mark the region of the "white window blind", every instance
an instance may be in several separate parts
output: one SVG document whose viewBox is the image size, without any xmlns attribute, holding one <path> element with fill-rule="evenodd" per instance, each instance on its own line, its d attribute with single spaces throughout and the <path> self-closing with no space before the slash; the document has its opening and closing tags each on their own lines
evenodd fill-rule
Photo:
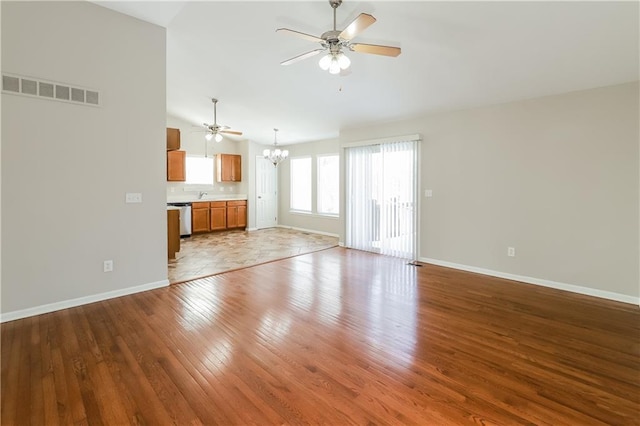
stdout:
<svg viewBox="0 0 640 426">
<path fill-rule="evenodd" d="M 346 243 L 348 247 L 414 260 L 417 254 L 417 140 L 348 147 L 345 150 L 346 172 Z"/>
</svg>

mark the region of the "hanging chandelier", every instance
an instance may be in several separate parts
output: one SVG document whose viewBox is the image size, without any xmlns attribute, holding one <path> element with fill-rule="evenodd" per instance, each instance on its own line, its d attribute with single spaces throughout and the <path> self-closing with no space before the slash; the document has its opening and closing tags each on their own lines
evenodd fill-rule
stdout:
<svg viewBox="0 0 640 426">
<path fill-rule="evenodd" d="M 278 129 L 274 128 L 274 150 L 268 149 L 263 150 L 263 157 L 271 162 L 276 166 L 281 162 L 287 158 L 289 154 L 288 150 L 280 150 L 277 146 L 277 135 Z"/>
</svg>

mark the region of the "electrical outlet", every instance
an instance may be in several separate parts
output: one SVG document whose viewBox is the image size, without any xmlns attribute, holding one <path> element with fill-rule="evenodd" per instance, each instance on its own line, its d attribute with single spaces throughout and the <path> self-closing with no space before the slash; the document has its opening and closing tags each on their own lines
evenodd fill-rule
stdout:
<svg viewBox="0 0 640 426">
<path fill-rule="evenodd" d="M 103 272 L 112 272 L 113 270 L 113 261 L 111 260 L 105 260 L 103 264 Z"/>
<path fill-rule="evenodd" d="M 515 248 L 513 247 L 508 247 L 507 254 L 510 257 L 515 257 Z"/>
<path fill-rule="evenodd" d="M 432 197 L 433 195 L 433 191 L 429 189 L 427 190 L 425 190 L 425 197 Z"/>
</svg>

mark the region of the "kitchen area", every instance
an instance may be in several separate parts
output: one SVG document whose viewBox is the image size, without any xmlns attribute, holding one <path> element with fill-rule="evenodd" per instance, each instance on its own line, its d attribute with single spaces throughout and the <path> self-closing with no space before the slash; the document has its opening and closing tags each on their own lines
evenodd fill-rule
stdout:
<svg viewBox="0 0 640 426">
<path fill-rule="evenodd" d="M 170 263 L 180 259 L 180 251 L 197 237 L 225 231 L 244 231 L 247 227 L 247 190 L 246 179 L 243 179 L 243 141 L 226 138 L 221 142 L 207 141 L 200 132 L 192 131 L 190 125 L 175 119 L 167 121 L 175 127 L 167 127 L 166 151 L 167 155 L 167 214 L 168 258 Z"/>
<path fill-rule="evenodd" d="M 167 182 L 166 186 L 168 251 L 168 278 L 171 285 L 245 267 L 337 246 L 338 238 L 334 235 L 276 226 L 277 220 L 272 223 L 258 222 L 260 207 L 258 203 L 269 179 L 260 180 L 261 185 L 256 185 L 257 179 L 256 164 L 261 159 L 264 146 L 235 136 L 226 136 L 219 141 L 213 139 L 207 140 L 201 128 L 168 115 L 167 122 Z M 276 170 L 269 162 L 268 171 Z"/>
</svg>

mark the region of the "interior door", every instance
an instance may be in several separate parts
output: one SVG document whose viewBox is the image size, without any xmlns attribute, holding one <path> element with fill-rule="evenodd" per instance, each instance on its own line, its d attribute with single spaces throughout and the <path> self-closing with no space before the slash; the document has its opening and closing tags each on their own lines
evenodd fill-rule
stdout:
<svg viewBox="0 0 640 426">
<path fill-rule="evenodd" d="M 274 227 L 277 225 L 277 169 L 272 163 L 261 156 L 256 156 L 256 227 L 259 229 Z"/>
</svg>

